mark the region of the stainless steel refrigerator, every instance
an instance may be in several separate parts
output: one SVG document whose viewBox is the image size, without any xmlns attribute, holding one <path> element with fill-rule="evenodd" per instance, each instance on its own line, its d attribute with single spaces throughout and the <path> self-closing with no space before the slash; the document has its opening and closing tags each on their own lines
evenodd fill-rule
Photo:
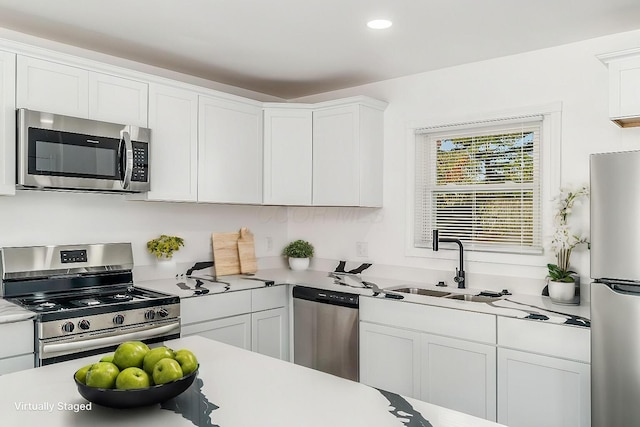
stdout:
<svg viewBox="0 0 640 427">
<path fill-rule="evenodd" d="M 590 157 L 591 215 L 591 240 L 590 265 L 592 282 L 591 287 L 591 383 L 592 427 L 626 427 L 640 425 L 640 150 L 616 153 L 594 154 Z"/>
</svg>

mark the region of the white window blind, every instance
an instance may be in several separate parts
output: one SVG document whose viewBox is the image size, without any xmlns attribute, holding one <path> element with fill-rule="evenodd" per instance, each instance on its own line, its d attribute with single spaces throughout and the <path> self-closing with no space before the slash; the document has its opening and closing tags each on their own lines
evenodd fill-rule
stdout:
<svg viewBox="0 0 640 427">
<path fill-rule="evenodd" d="M 542 116 L 510 118 L 488 122 L 460 124 L 435 128 L 416 129 L 416 161 L 414 245 L 418 247 L 431 247 L 432 229 L 439 229 L 441 237 L 459 238 L 469 250 L 517 253 L 542 253 L 540 178 L 540 156 Z"/>
</svg>

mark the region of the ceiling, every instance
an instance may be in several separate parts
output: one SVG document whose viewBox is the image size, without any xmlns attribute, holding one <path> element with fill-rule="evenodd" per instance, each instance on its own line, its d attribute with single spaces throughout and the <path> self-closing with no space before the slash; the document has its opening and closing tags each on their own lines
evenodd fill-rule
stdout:
<svg viewBox="0 0 640 427">
<path fill-rule="evenodd" d="M 9 29 L 287 99 L 339 89 L 440 68 L 528 51 L 640 28 L 640 0 L 261 0 L 0 0 L 0 26 Z M 394 22 L 389 30 L 371 30 L 364 25 L 369 19 L 385 17 Z"/>
</svg>

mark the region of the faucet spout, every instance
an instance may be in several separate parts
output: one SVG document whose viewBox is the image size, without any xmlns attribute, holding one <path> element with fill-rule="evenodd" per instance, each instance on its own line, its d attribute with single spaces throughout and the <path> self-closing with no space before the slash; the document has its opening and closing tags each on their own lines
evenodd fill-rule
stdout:
<svg viewBox="0 0 640 427">
<path fill-rule="evenodd" d="M 458 284 L 458 288 L 465 288 L 466 281 L 465 277 L 464 264 L 464 250 L 462 242 L 458 239 L 452 238 L 439 238 L 439 231 L 436 229 L 433 230 L 432 247 L 433 251 L 439 251 L 439 242 L 445 242 L 456 243 L 459 248 L 459 268 L 456 269 L 456 275 L 453 280 Z"/>
</svg>

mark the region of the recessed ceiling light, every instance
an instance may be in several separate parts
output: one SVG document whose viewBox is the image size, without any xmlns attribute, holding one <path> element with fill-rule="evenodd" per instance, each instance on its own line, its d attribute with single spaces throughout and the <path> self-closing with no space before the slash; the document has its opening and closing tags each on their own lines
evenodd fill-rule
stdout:
<svg viewBox="0 0 640 427">
<path fill-rule="evenodd" d="M 390 20 L 382 19 L 375 19 L 377 20 L 372 20 L 367 23 L 367 26 L 372 29 L 386 29 L 392 26 L 392 22 Z"/>
</svg>

